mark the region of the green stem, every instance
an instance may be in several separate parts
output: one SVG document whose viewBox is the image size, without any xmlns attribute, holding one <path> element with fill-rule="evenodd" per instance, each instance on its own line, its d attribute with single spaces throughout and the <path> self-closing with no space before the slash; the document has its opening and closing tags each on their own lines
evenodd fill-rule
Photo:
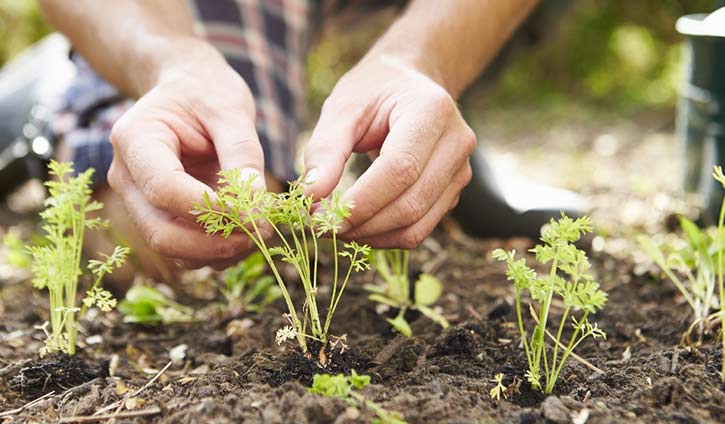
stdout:
<svg viewBox="0 0 725 424">
<path fill-rule="evenodd" d="M 355 252 L 350 259 L 350 265 L 348 269 L 344 280 L 340 288 L 336 299 L 328 312 L 325 325 L 325 334 L 327 334 L 332 318 L 339 302 L 341 298 L 350 276 L 353 268 L 353 264 L 357 257 L 357 252 Z"/>
<path fill-rule="evenodd" d="M 544 357 L 544 364 L 546 373 L 548 376 L 548 364 L 546 358 L 545 339 L 545 334 L 550 306 L 553 295 L 553 289 L 549 289 L 547 296 L 539 312 L 539 323 L 541 331 L 537 333 L 538 339 L 536 345 L 536 350 L 534 353 L 534 357 L 537 369 L 540 369 L 541 360 L 542 354 Z M 551 267 L 550 274 L 550 285 L 552 283 L 557 271 L 558 261 L 555 253 Z"/>
<path fill-rule="evenodd" d="M 554 369 L 550 380 L 547 375 L 546 393 L 551 393 L 556 382 L 559 376 L 568 357 L 573 351 L 581 342 L 587 336 L 584 336 L 577 341 L 577 337 L 580 331 L 581 326 L 577 326 L 574 332 L 571 337 L 566 349 L 562 357 L 557 369 Z M 581 324 L 587 321 L 588 316 L 588 312 L 584 312 L 580 321 L 578 322 Z"/>
<path fill-rule="evenodd" d="M 520 294 L 520 290 L 517 286 L 515 289 L 515 299 L 517 318 L 520 334 L 521 334 L 525 350 L 528 365 L 530 370 L 532 365 L 532 358 L 527 338 L 526 333 L 524 329 L 521 308 Z"/>
<path fill-rule="evenodd" d="M 559 344 L 561 338 L 564 326 L 568 317 L 570 310 L 570 306 L 567 305 L 562 316 L 560 324 L 558 330 L 555 343 L 554 345 L 554 349 L 552 357 L 552 364 L 551 369 L 555 371 L 557 367 L 557 363 Z M 548 375 L 547 380 L 548 382 Z"/>
<path fill-rule="evenodd" d="M 725 293 L 723 281 L 723 272 L 722 247 L 718 245 L 718 279 L 719 301 L 721 328 L 722 358 L 721 373 L 721 382 L 725 385 Z M 720 240 L 722 238 L 723 228 L 725 217 L 725 196 L 721 205 L 718 223 L 718 228 L 717 235 Z"/>
<path fill-rule="evenodd" d="M 243 230 L 258 248 L 265 258 L 273 273 L 284 298 L 292 319 L 294 325 L 297 332 L 297 340 L 302 352 L 307 352 L 307 345 L 303 331 L 301 334 L 302 326 L 293 303 L 282 278 L 270 254 L 258 227 L 254 220 L 251 221 L 256 237 L 237 219 L 230 217 L 237 227 Z M 274 228 L 278 231 L 274 224 L 268 221 Z"/>
</svg>

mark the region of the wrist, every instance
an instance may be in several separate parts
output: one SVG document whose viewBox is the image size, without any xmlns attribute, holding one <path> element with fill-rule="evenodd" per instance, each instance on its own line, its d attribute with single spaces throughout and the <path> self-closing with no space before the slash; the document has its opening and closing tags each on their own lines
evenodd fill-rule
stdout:
<svg viewBox="0 0 725 424">
<path fill-rule="evenodd" d="M 190 35 L 163 37 L 149 43 L 151 53 L 139 67 L 140 71 L 133 83 L 134 95 L 140 97 L 161 83 L 198 74 L 205 68 L 214 67 L 215 64 L 226 65 L 226 61 L 218 50 L 202 39 Z"/>
<path fill-rule="evenodd" d="M 427 55 L 409 48 L 407 49 L 386 48 L 381 46 L 381 48 L 373 48 L 365 57 L 363 61 L 370 63 L 376 63 L 386 65 L 392 65 L 401 70 L 424 76 L 431 80 L 442 87 L 452 95 L 451 89 L 445 78 L 441 68 Z"/>
</svg>

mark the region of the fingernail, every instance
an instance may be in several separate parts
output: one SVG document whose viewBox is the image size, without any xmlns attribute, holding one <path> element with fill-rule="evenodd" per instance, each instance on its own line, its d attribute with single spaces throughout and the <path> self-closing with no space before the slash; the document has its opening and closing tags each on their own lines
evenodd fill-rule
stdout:
<svg viewBox="0 0 725 424">
<path fill-rule="evenodd" d="M 313 168 L 309 170 L 308 170 L 305 175 L 302 182 L 303 185 L 307 186 L 315 184 L 319 179 L 319 172 L 317 168 Z"/>
<path fill-rule="evenodd" d="M 257 169 L 251 168 L 243 168 L 240 172 L 240 180 L 242 181 L 246 181 L 253 177 L 257 177 L 261 174 L 260 173 Z"/>
<path fill-rule="evenodd" d="M 265 183 L 264 179 L 261 175 L 260 171 L 254 168 L 243 168 L 240 172 L 240 182 L 245 182 L 251 180 L 249 179 L 254 179 L 253 184 L 254 187 L 264 187 Z"/>
</svg>

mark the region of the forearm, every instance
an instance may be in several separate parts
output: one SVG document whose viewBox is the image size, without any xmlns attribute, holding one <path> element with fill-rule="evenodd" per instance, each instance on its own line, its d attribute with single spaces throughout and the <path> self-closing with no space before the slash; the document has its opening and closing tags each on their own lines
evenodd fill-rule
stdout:
<svg viewBox="0 0 725 424">
<path fill-rule="evenodd" d="M 87 0 L 40 0 L 41 7 L 48 20 L 67 36 L 76 50 L 106 79 L 127 95 L 138 98 L 150 90 L 166 70 L 174 69 L 183 70 L 186 63 L 191 63 L 202 58 L 219 56 L 217 52 L 202 40 L 194 36 L 191 16 L 184 0 L 129 0 L 109 1 Z"/>
<path fill-rule="evenodd" d="M 470 84 L 492 59 L 500 48 L 537 3 L 537 0 L 413 0 L 399 20 L 395 22 L 370 51 L 367 57 L 391 57 L 401 60 L 416 69 L 424 73 L 442 85 L 455 99 Z"/>
</svg>

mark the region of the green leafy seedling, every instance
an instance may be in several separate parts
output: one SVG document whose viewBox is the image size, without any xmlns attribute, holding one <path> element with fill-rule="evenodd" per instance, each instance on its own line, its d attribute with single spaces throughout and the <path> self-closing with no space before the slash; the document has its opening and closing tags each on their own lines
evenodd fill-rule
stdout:
<svg viewBox="0 0 725 424">
<path fill-rule="evenodd" d="M 94 282 L 85 295 L 81 307 L 76 304 L 80 278 L 84 273 L 81 267 L 82 251 L 85 231 L 104 227 L 108 224 L 99 218 L 89 218 L 88 214 L 102 209 L 102 203 L 92 200 L 90 187 L 93 168 L 74 176 L 73 164 L 51 161 L 49 165 L 49 174 L 54 178 L 45 183 L 50 195 L 45 202 L 45 209 L 40 213 L 46 238 L 40 244 L 27 248 L 32 259 L 31 270 L 34 274 L 33 285 L 39 289 L 47 289 L 49 293 L 51 331 L 47 332 L 46 325 L 40 327 L 46 332 L 47 341 L 39 354 L 43 355 L 54 352 L 61 352 L 73 355 L 76 350 L 76 337 L 79 323 L 88 308 L 95 306 L 107 312 L 117 304 L 110 293 L 101 287 L 101 282 L 105 276 L 123 265 L 129 253 L 129 248 L 117 246 L 111 255 L 100 255 L 105 259 L 89 261 L 87 269 L 94 276 Z"/>
<path fill-rule="evenodd" d="M 324 366 L 327 362 L 325 350 L 327 345 L 330 324 L 352 273 L 367 270 L 370 247 L 353 242 L 340 244 L 336 236 L 345 218 L 349 217 L 352 204 L 343 202 L 338 193 L 321 200 L 313 212 L 314 199 L 306 193 L 300 181 L 291 182 L 289 192 L 277 193 L 253 189 L 256 176 L 243 179 L 239 168 L 220 172 L 219 187 L 215 193 L 215 201 L 207 193 L 192 212 L 208 234 L 217 234 L 228 238 L 235 230 L 245 234 L 254 244 L 265 259 L 273 274 L 282 297 L 285 301 L 288 311 L 286 316 L 290 325 L 278 330 L 276 339 L 280 344 L 289 339 L 296 339 L 302 353 L 308 353 L 308 340 L 314 340 L 322 345 L 319 355 L 319 362 Z M 318 261 L 322 237 L 329 237 L 332 245 L 333 265 L 331 297 L 324 316 L 318 303 Z M 280 273 L 275 258 L 292 265 L 300 280 L 305 294 L 301 311 L 293 302 L 286 283 Z M 278 238 L 280 244 L 272 246 L 266 243 L 270 233 Z"/>
<path fill-rule="evenodd" d="M 32 261 L 32 257 L 28 252 L 24 243 L 16 229 L 11 228 L 3 237 L 3 244 L 6 249 L 6 254 L 5 261 L 9 264 L 17 268 L 24 269 L 30 268 Z"/>
<path fill-rule="evenodd" d="M 404 315 L 410 309 L 418 311 L 444 328 L 449 326 L 448 320 L 431 307 L 438 301 L 443 291 L 443 285 L 437 278 L 428 274 L 421 274 L 419 278 L 414 285 L 413 296 L 410 292 L 409 267 L 409 250 L 392 249 L 388 250 L 373 250 L 371 261 L 373 267 L 384 280 L 379 284 L 368 285 L 364 288 L 370 292 L 369 299 L 380 304 L 389 306 L 398 309 L 398 313 L 395 318 L 387 318 L 388 322 L 399 332 L 407 337 L 412 337 L 412 330 Z"/>
<path fill-rule="evenodd" d="M 691 333 L 696 332 L 699 344 L 712 323 L 720 322 L 723 353 L 721 373 L 721 381 L 725 385 L 725 291 L 723 285 L 723 250 L 725 250 L 725 232 L 723 224 L 725 217 L 725 195 L 722 201 L 716 230 L 710 231 L 699 228 L 695 223 L 684 217 L 680 218 L 680 224 L 684 238 L 660 247 L 652 238 L 645 236 L 638 237 L 638 241 L 643 251 L 654 261 L 677 288 L 692 310 L 694 320 L 683 336 L 682 343 L 691 345 Z M 712 177 L 725 188 L 725 176 L 720 166 L 714 166 Z"/>
<path fill-rule="evenodd" d="M 714 290 L 718 287 L 718 257 L 725 246 L 721 237 L 701 229 L 694 222 L 681 216 L 680 225 L 684 236 L 660 247 L 652 238 L 645 236 L 638 237 L 638 242 L 643 251 L 654 261 L 673 283 L 683 296 L 693 313 L 693 321 L 683 336 L 683 343 L 691 345 L 691 336 L 694 331 L 699 343 L 702 339 L 709 323 L 718 317 L 718 313 L 711 312 L 718 309 L 719 301 Z"/>
<path fill-rule="evenodd" d="M 327 374 L 317 374 L 313 376 L 312 386 L 307 390 L 311 393 L 318 394 L 327 397 L 336 397 L 340 398 L 350 405 L 356 408 L 364 407 L 370 409 L 375 414 L 377 418 L 374 422 L 382 424 L 404 424 L 406 423 L 397 412 L 389 412 L 377 404 L 367 399 L 360 393 L 356 390 L 363 390 L 370 382 L 370 377 L 366 375 L 360 375 L 353 369 L 350 376 L 346 376 L 342 374 L 333 375 Z"/>
<path fill-rule="evenodd" d="M 219 289 L 229 304 L 239 303 L 246 310 L 253 312 L 260 312 L 266 306 L 281 298 L 282 294 L 273 277 L 264 273 L 269 269 L 264 257 L 260 252 L 255 252 L 234 266 L 224 271 L 223 277 L 224 285 Z"/>
<path fill-rule="evenodd" d="M 118 309 L 123 316 L 124 322 L 138 324 L 165 324 L 194 322 L 193 310 L 170 299 L 157 289 L 149 286 L 134 286 L 129 289 L 126 294 L 124 299 L 118 304 Z"/>
<path fill-rule="evenodd" d="M 525 377 L 534 389 L 542 390 L 546 393 L 551 393 L 567 359 L 578 346 L 587 338 L 605 338 L 606 334 L 594 324 L 590 324 L 587 317 L 603 307 L 607 299 L 607 294 L 601 290 L 589 272 L 590 266 L 586 253 L 576 248 L 574 244 L 582 235 L 592 231 L 591 221 L 587 216 L 573 220 L 562 213 L 562 217 L 557 221 L 553 220 L 541 230 L 541 243 L 531 250 L 540 264 L 549 266 L 549 274 L 540 277 L 534 270 L 526 265 L 525 259 L 516 259 L 516 250 L 506 251 L 497 248 L 493 253 L 494 258 L 507 264 L 507 279 L 513 282 L 515 290 L 515 302 L 518 325 L 526 355 L 528 367 Z M 564 309 L 552 347 L 547 346 L 545 338 L 552 302 L 556 296 L 564 303 Z M 538 307 L 538 322 L 534 328 L 529 339 L 523 323 L 521 297 L 525 291 Z M 573 312 L 582 312 L 579 319 L 571 315 L 573 331 L 567 344 L 561 344 L 567 320 Z M 545 379 L 543 386 L 541 376 L 543 370 Z"/>
</svg>

